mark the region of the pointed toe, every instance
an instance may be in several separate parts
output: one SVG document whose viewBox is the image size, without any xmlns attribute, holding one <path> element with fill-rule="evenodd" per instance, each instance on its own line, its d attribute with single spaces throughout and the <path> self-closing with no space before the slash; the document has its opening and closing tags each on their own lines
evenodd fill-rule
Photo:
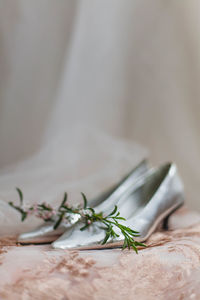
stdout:
<svg viewBox="0 0 200 300">
<path fill-rule="evenodd" d="M 49 243 L 55 240 L 62 234 L 63 234 L 66 229 L 66 226 L 61 226 L 57 229 L 55 231 L 54 227 L 54 223 L 52 222 L 49 223 L 41 226 L 40 226 L 36 229 L 33 231 L 28 232 L 20 234 L 18 237 L 18 242 L 22 244 L 29 244 L 31 243 L 36 244 L 45 243 Z"/>
</svg>

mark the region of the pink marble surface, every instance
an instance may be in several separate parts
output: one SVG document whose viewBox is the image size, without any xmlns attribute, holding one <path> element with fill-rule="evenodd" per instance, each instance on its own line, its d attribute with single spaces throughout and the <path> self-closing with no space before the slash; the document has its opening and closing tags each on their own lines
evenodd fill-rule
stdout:
<svg viewBox="0 0 200 300">
<path fill-rule="evenodd" d="M 32 245 L 28 246 L 16 246 L 13 240 L 0 239 L 0 299 L 51 299 L 121 299 L 131 300 L 136 299 L 200 299 L 200 215 L 195 212 L 188 212 L 184 207 L 170 217 L 169 224 L 169 231 L 157 231 L 147 242 L 148 248 L 140 250 L 138 255 L 132 251 L 115 249 L 111 250 L 77 251 L 54 250 L 48 245 L 36 246 Z"/>
</svg>

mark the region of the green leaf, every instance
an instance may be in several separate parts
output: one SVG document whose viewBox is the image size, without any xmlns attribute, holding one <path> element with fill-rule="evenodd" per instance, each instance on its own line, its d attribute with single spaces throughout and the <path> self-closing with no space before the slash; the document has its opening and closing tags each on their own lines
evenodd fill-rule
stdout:
<svg viewBox="0 0 200 300">
<path fill-rule="evenodd" d="M 23 194 L 20 188 L 17 187 L 16 189 L 18 193 L 20 200 L 20 204 L 22 207 L 23 201 Z"/>
<path fill-rule="evenodd" d="M 95 210 L 92 208 L 86 208 L 89 210 L 94 214 L 95 214 Z M 96 216 L 98 216 L 97 214 Z"/>
<path fill-rule="evenodd" d="M 116 204 L 113 210 L 108 216 L 110 216 L 114 215 L 117 211 L 118 208 Z"/>
<path fill-rule="evenodd" d="M 20 212 L 21 216 L 21 220 L 22 222 L 26 219 L 27 215 L 27 213 L 20 207 L 14 205 L 13 202 L 9 202 L 8 204 L 19 212 Z"/>
<path fill-rule="evenodd" d="M 114 218 L 118 220 L 122 220 L 126 221 L 126 219 L 122 217 L 116 217 Z"/>
<path fill-rule="evenodd" d="M 60 216 L 54 226 L 54 230 L 55 228 L 56 230 L 62 221 L 65 213 L 63 211 Z"/>
<path fill-rule="evenodd" d="M 140 235 L 138 231 L 135 231 L 130 228 L 123 225 L 122 225 L 125 230 L 131 234 L 137 236 L 141 236 Z M 135 235 L 135 234 L 136 234 L 137 235 Z"/>
<path fill-rule="evenodd" d="M 21 216 L 21 220 L 22 222 L 26 219 L 27 215 L 26 211 L 25 213 L 24 211 Z"/>
<path fill-rule="evenodd" d="M 44 204 L 38 204 L 38 207 L 42 208 L 43 210 L 52 211 L 52 208 L 50 207 L 48 207 Z"/>
<path fill-rule="evenodd" d="M 85 229 L 89 227 L 89 226 L 90 225 L 86 224 L 84 226 L 80 228 L 80 231 L 84 231 Z"/>
<path fill-rule="evenodd" d="M 146 247 L 148 246 L 143 243 L 135 241 L 135 245 L 138 246 Z"/>
<path fill-rule="evenodd" d="M 84 204 L 83 208 L 84 207 L 85 210 L 87 207 L 87 199 L 84 193 L 81 192 L 82 197 L 83 197 Z"/>
<path fill-rule="evenodd" d="M 110 236 L 110 232 L 107 232 L 103 241 L 102 240 L 102 245 L 106 244 L 106 243 L 108 240 Z"/>
<path fill-rule="evenodd" d="M 138 254 L 138 250 L 134 243 L 131 244 L 133 245 L 131 245 L 134 251 Z"/>
<path fill-rule="evenodd" d="M 123 251 L 127 246 L 127 239 L 125 238 L 122 249 Z"/>
<path fill-rule="evenodd" d="M 65 191 L 63 201 L 61 203 L 58 209 L 59 210 L 63 207 L 64 207 L 65 204 L 67 200 L 67 194 Z"/>
</svg>

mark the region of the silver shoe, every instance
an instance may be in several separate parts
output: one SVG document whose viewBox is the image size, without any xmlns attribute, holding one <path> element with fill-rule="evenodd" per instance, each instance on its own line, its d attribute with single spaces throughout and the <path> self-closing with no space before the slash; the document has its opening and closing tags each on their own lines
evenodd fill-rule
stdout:
<svg viewBox="0 0 200 300">
<path fill-rule="evenodd" d="M 155 230 L 159 223 L 163 221 L 166 217 L 183 204 L 184 200 L 184 196 L 183 185 L 177 171 L 175 164 L 169 164 L 164 165 L 159 168 L 151 170 L 137 182 L 137 189 L 133 188 L 126 191 L 118 204 L 118 208 L 120 212 L 120 215 L 127 219 L 121 223 L 140 233 L 140 236 L 136 238 L 137 241 L 142 242 L 148 239 L 148 238 Z M 67 231 L 57 240 L 52 245 L 53 248 L 70 249 L 78 248 L 85 249 L 112 248 L 122 246 L 123 242 L 123 236 L 117 227 L 115 231 L 119 234 L 119 237 L 114 240 L 110 240 L 106 245 L 100 245 L 105 236 L 105 233 L 97 223 L 92 225 L 87 229 L 81 232 L 80 229 L 83 225 L 79 221 L 74 227 Z"/>
<path fill-rule="evenodd" d="M 24 244 L 31 244 L 29 243 L 39 244 L 50 243 L 55 240 L 59 238 L 67 229 L 71 228 L 72 225 L 68 223 L 62 222 L 57 229 L 54 229 L 54 226 L 55 222 L 50 221 L 48 222 L 44 222 L 46 223 L 41 226 L 30 232 L 24 233 L 22 233 L 18 238 L 18 242 Z M 71 220 L 72 223 L 74 224 L 81 218 L 77 215 L 73 215 Z"/>
<path fill-rule="evenodd" d="M 89 202 L 91 206 L 95 208 L 95 211 L 107 211 L 113 207 L 127 190 L 135 184 L 140 177 L 144 176 L 148 169 L 147 163 L 146 159 L 141 162 L 134 169 L 119 182 L 113 187 L 96 198 Z M 62 222 L 59 227 L 55 231 L 54 226 L 55 222 L 48 222 L 37 228 L 33 231 L 21 234 L 18 238 L 18 242 L 23 244 L 36 243 L 34 244 L 43 243 L 47 243 L 51 242 L 55 240 L 60 236 L 67 230 L 71 228 L 80 218 L 78 215 L 74 216 L 69 224 Z"/>
</svg>

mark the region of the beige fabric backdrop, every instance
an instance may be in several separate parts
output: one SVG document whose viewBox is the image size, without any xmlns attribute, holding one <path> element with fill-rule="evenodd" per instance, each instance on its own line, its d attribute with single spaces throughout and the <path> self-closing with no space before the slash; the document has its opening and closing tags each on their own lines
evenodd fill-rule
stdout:
<svg viewBox="0 0 200 300">
<path fill-rule="evenodd" d="M 169 1 L 161 0 L 87 0 L 81 1 L 55 0 L 0 0 L 0 146 L 1 192 L 2 200 L 8 199 L 9 192 L 4 191 L 6 175 L 9 188 L 16 182 L 17 174 L 14 180 L 9 181 L 9 177 L 15 171 L 9 166 L 21 161 L 21 168 L 27 168 L 23 161 L 34 155 L 45 152 L 40 160 L 32 161 L 30 170 L 43 165 L 46 156 L 51 161 L 46 151 L 54 141 L 53 151 L 55 157 L 60 155 L 58 149 L 63 147 L 63 157 L 72 155 L 74 147 L 67 153 L 69 143 L 66 137 L 70 131 L 72 140 L 74 124 L 83 123 L 94 129 L 93 134 L 98 136 L 98 129 L 115 138 L 124 138 L 137 141 L 149 150 L 152 162 L 156 164 L 168 160 L 177 161 L 186 186 L 188 204 L 199 209 L 200 163 L 200 140 L 199 136 L 200 120 L 200 87 L 199 83 L 200 57 L 200 24 L 199 20 L 200 2 L 196 0 Z M 78 129 L 77 138 L 81 135 Z M 117 142 L 112 140 L 111 145 Z M 142 151 L 141 158 L 145 155 Z M 87 144 L 83 142 L 87 150 Z"/>
</svg>

